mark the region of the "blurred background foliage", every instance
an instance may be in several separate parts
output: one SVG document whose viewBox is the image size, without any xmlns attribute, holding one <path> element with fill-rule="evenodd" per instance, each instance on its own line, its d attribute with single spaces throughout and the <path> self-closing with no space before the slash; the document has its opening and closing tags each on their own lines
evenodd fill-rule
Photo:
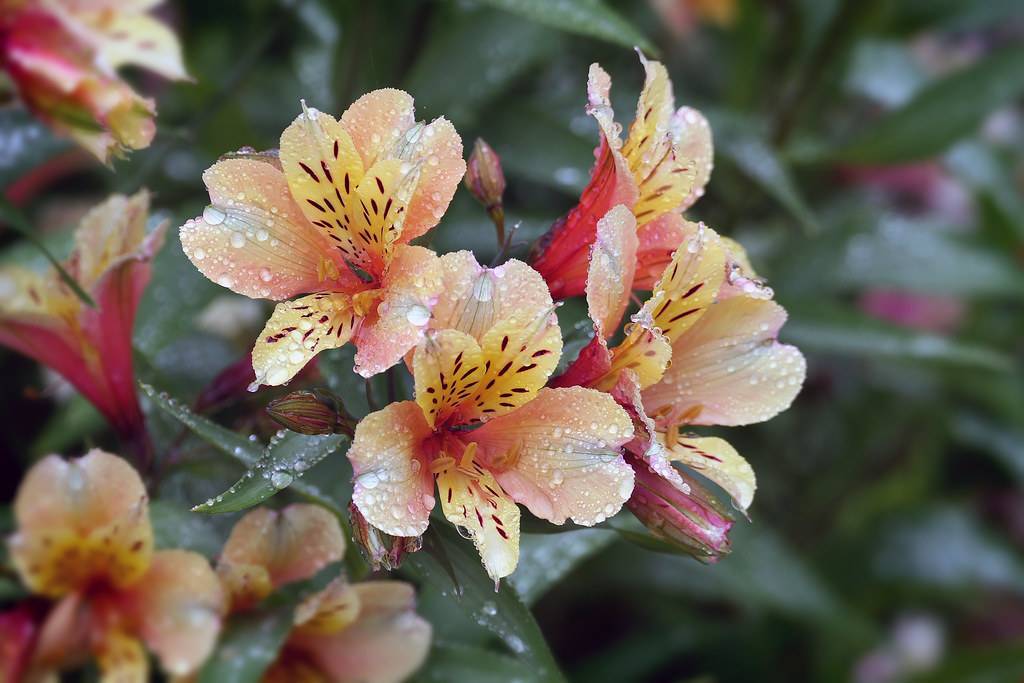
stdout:
<svg viewBox="0 0 1024 683">
<path fill-rule="evenodd" d="M 8 199 L 24 209 L 43 240 L 58 254 L 69 250 L 68 229 L 83 209 L 108 192 L 151 188 L 158 216 L 179 225 L 206 205 L 200 174 L 221 154 L 245 146 L 272 148 L 301 101 L 338 115 L 356 96 L 378 87 L 402 87 L 414 95 L 421 118 L 451 117 L 468 147 L 482 135 L 501 156 L 509 182 L 505 215 L 519 226 L 517 256 L 575 201 L 589 174 L 597 128 L 584 112 L 587 66 L 597 60 L 614 76 L 613 99 L 620 122 L 629 122 L 643 76 L 633 45 L 667 63 L 679 102 L 705 111 L 715 132 L 716 163 L 707 194 L 688 214 L 741 241 L 791 316 L 782 338 L 801 347 L 810 361 L 807 384 L 792 409 L 766 424 L 731 431 L 730 439 L 752 463 L 760 479 L 751 522 L 736 525 L 732 554 L 713 567 L 639 548 L 611 529 L 525 534 L 523 560 L 508 586 L 494 594 L 468 545 L 439 532 L 398 572 L 421 586 L 420 609 L 434 623 L 437 645 L 418 681 L 548 681 L 646 681 L 1018 681 L 1024 677 L 1024 210 L 1024 17 L 1019 0 L 650 0 L 553 0 L 407 1 L 251 0 L 229 3 L 171 0 L 159 11 L 182 36 L 193 83 L 171 85 L 139 76 L 140 88 L 159 100 L 159 132 L 153 146 L 106 170 L 11 106 L 0 109 L 0 176 Z M 222 371 L 243 359 L 268 310 L 211 284 L 187 262 L 173 234 L 157 261 L 135 331 L 139 377 L 238 433 L 266 436 L 275 429 L 262 410 L 272 392 L 194 403 Z M 215 425 L 192 437 L 172 415 L 183 411 L 154 392 L 145 403 L 163 462 L 154 515 L 160 538 L 214 555 L 235 516 L 197 516 L 182 511 L 233 483 L 252 454 Z M 3 426 L 0 438 L 0 500 L 9 501 L 26 466 L 47 451 L 74 454 L 93 444 L 115 446 L 100 416 L 51 374 L 4 350 L 0 355 Z M 484 262 L 495 253 L 493 230 L 483 210 L 461 189 L 444 220 L 424 242 L 440 251 L 471 247 Z M 327 384 L 357 405 L 364 390 L 347 371 L 351 359 L 340 349 L 293 386 Z M 338 454 L 319 463 L 302 481 L 343 510 L 350 490 L 346 460 Z M 5 228 L 0 259 L 29 262 L 41 257 Z M 562 308 L 563 333 L 572 338 L 585 311 L 578 301 Z M 0 574 L 0 601 L 18 596 L 18 586 Z M 0 528 L 10 527 L 9 505 L 0 505 Z"/>
</svg>

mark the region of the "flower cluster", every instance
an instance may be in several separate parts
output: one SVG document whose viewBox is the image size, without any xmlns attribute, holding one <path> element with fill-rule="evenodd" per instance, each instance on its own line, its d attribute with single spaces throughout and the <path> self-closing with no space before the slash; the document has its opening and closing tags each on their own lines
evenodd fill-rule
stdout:
<svg viewBox="0 0 1024 683">
<path fill-rule="evenodd" d="M 785 316 L 737 244 L 681 216 L 702 194 L 711 170 L 712 146 L 709 125 L 695 109 L 676 109 L 665 67 L 640 56 L 648 76 L 625 144 L 608 102 L 610 79 L 597 64 L 590 69 L 588 110 L 601 126 L 593 176 L 578 205 L 540 241 L 531 265 L 512 259 L 495 268 L 482 267 L 468 251 L 441 255 L 407 243 L 437 224 L 464 171 L 461 140 L 446 119 L 416 123 L 411 96 L 392 90 L 375 91 L 357 100 L 339 119 L 306 107 L 281 136 L 280 152 L 228 154 L 204 174 L 212 204 L 181 228 L 182 245 L 194 264 L 210 278 L 244 295 L 281 300 L 252 350 L 256 384 L 284 384 L 320 351 L 354 342 L 356 371 L 367 378 L 404 361 L 414 379 L 414 400 L 393 402 L 358 422 L 349 455 L 355 473 L 353 499 L 360 521 L 391 537 L 414 538 L 424 533 L 438 497 L 443 516 L 472 538 L 492 579 L 512 574 L 518 560 L 520 503 L 539 519 L 592 526 L 616 514 L 624 504 L 656 533 L 710 559 L 727 549 L 728 515 L 698 480 L 671 464 L 676 461 L 722 487 L 746 511 L 755 490 L 752 468 L 724 440 L 685 434 L 688 425 L 739 425 L 766 419 L 789 405 L 802 383 L 805 365 L 798 351 L 775 341 Z M 563 348 L 553 299 L 585 293 L 596 334 L 562 375 L 552 379 Z M 497 154 L 478 143 L 467 185 L 488 208 L 499 205 L 503 184 Z M 653 289 L 618 345 L 609 347 L 635 289 Z"/>
<path fill-rule="evenodd" d="M 36 464 L 22 483 L 14 506 L 17 528 L 8 545 L 16 570 L 31 593 L 52 602 L 43 608 L 29 602 L 0 615 L 0 673 L 5 681 L 37 680 L 94 658 L 105 681 L 143 682 L 149 679 L 148 649 L 175 680 L 191 680 L 213 649 L 228 615 L 248 612 L 276 589 L 317 575 L 342 559 L 346 544 L 337 518 L 320 506 L 296 504 L 279 511 L 255 508 L 235 524 L 214 568 L 198 553 L 176 549 L 155 549 L 146 490 L 137 473 L 123 459 L 95 449 L 80 459 L 67 461 L 53 455 Z M 392 682 L 402 680 L 422 664 L 431 640 L 431 627 L 416 614 L 412 586 L 391 580 L 350 584 L 339 571 L 324 589 L 308 594 L 295 609 L 293 626 L 280 653 L 262 677 L 266 683 L 303 680 Z"/>
<path fill-rule="evenodd" d="M 0 5 L 0 66 L 8 73 L 26 106 L 57 130 L 71 137 L 104 163 L 126 151 L 148 147 L 155 133 L 155 102 L 141 96 L 117 76 L 117 68 L 128 65 L 141 67 L 173 80 L 187 79 L 177 38 L 165 25 L 148 14 L 155 2 L 124 2 L 117 0 L 72 1 L 68 0 L 1 0 Z"/>
</svg>

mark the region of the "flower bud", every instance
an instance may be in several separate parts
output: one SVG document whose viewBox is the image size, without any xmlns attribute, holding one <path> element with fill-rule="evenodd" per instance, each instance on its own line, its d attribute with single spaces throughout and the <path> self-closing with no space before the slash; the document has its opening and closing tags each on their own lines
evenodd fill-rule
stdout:
<svg viewBox="0 0 1024 683">
<path fill-rule="evenodd" d="M 371 565 L 374 571 L 384 569 L 390 571 L 399 567 L 405 554 L 419 551 L 422 546 L 422 537 L 401 537 L 391 536 L 370 525 L 354 503 L 350 503 L 349 510 L 353 537 L 366 559 Z"/>
<path fill-rule="evenodd" d="M 317 435 L 337 433 L 353 434 L 352 420 L 345 415 L 336 398 L 324 391 L 298 390 L 273 400 L 267 406 L 266 411 L 276 422 L 293 431 L 308 435 Z"/>
<path fill-rule="evenodd" d="M 626 506 L 655 536 L 674 546 L 680 551 L 705 562 L 714 562 L 731 549 L 728 534 L 733 522 L 722 504 L 695 479 L 680 471 L 685 486 L 683 490 L 653 471 L 642 460 L 627 452 L 627 459 L 633 467 L 635 475 L 635 488 Z"/>
<path fill-rule="evenodd" d="M 467 188 L 485 208 L 498 229 L 500 243 L 504 239 L 504 226 L 503 196 L 506 185 L 499 155 L 482 139 L 478 137 L 468 161 L 465 182 Z"/>
</svg>

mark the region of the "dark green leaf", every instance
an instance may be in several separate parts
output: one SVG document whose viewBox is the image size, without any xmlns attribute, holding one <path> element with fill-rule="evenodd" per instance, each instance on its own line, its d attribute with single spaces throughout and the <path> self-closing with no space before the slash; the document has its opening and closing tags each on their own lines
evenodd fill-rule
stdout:
<svg viewBox="0 0 1024 683">
<path fill-rule="evenodd" d="M 156 547 L 160 549 L 184 549 L 197 552 L 209 558 L 215 557 L 221 552 L 224 540 L 209 523 L 207 518 L 191 513 L 187 508 L 166 500 L 153 500 L 149 505 L 150 519 L 153 529 Z"/>
<path fill-rule="evenodd" d="M 7 187 L 60 152 L 68 148 L 70 144 L 65 140 L 54 136 L 47 128 L 24 109 L 16 107 L 6 107 L 0 110 L 0 187 Z"/>
<path fill-rule="evenodd" d="M 424 667 L 413 679 L 416 683 L 450 683 L 458 681 L 465 681 L 475 683 L 507 683 L 511 681 L 535 681 L 534 675 L 528 666 L 510 657 L 491 651 L 458 643 L 441 643 L 435 642 L 432 647 L 430 657 Z"/>
<path fill-rule="evenodd" d="M 533 605 L 549 589 L 560 581 L 582 562 L 602 550 L 615 540 L 615 534 L 603 529 L 583 529 L 550 534 L 522 534 L 521 539 L 519 564 L 508 581 L 516 590 L 526 604 Z"/>
</svg>

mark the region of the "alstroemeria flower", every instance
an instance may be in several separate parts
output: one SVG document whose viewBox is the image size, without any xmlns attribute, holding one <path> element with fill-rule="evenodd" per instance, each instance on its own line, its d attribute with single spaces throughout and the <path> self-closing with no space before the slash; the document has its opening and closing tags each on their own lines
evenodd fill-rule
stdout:
<svg viewBox="0 0 1024 683">
<path fill-rule="evenodd" d="M 32 660 L 32 669 L 41 673 L 79 664 L 94 656 L 106 680 L 148 681 L 146 648 L 155 653 L 169 675 L 185 675 L 196 670 L 210 652 L 219 632 L 225 597 L 215 573 L 202 555 L 179 550 L 154 551 L 146 491 L 137 473 L 125 460 L 96 449 L 78 460 L 67 461 L 53 455 L 32 467 L 18 490 L 14 506 L 17 531 L 9 540 L 11 559 L 30 592 L 56 600 L 40 632 Z"/>
<path fill-rule="evenodd" d="M 54 268 L 42 274 L 18 267 L 0 267 L 0 343 L 28 356 L 60 373 L 105 415 L 122 437 L 138 447 L 144 434 L 143 416 L 136 397 L 132 358 L 132 333 L 135 313 L 151 273 L 151 261 L 163 243 L 166 223 L 146 235 L 150 196 L 144 190 L 131 197 L 115 195 L 86 214 L 75 233 L 75 250 L 64 266 L 96 303 L 95 309 L 82 302 L 61 279 Z"/>
<path fill-rule="evenodd" d="M 294 627 L 278 657 L 263 677 L 264 683 L 399 683 L 420 667 L 428 652 L 431 639 L 431 626 L 416 614 L 414 589 L 406 583 L 394 581 L 374 581 L 351 584 L 338 577 L 323 590 L 307 598 L 296 610 Z M 231 595 L 233 611 L 244 610 L 280 586 L 311 577 L 345 554 L 345 540 L 336 517 L 316 505 L 296 504 L 277 511 L 261 507 L 246 514 L 233 528 L 218 564 L 218 573 Z"/>
<path fill-rule="evenodd" d="M 415 121 L 412 97 L 402 91 L 384 88 L 362 96 L 345 111 L 340 120 L 306 107 L 280 137 L 280 153 L 228 154 L 203 174 L 212 202 L 201 216 L 181 226 L 181 241 L 186 254 L 207 277 L 244 296 L 281 300 L 253 348 L 254 384 L 280 385 L 288 381 L 318 352 L 353 341 L 357 347 L 356 371 L 367 377 L 389 368 L 421 339 L 441 287 L 439 264 L 433 251 L 406 244 L 438 223 L 465 171 L 461 140 L 449 121 L 441 117 L 426 125 Z"/>
<path fill-rule="evenodd" d="M 158 2 L 123 2 L 119 0 L 95 0 L 86 3 L 69 0 L 0 0 L 0 65 L 10 75 L 27 107 L 55 129 L 70 136 L 104 163 L 128 150 L 148 147 L 155 133 L 155 103 L 139 95 L 117 75 L 117 68 L 126 65 L 142 67 L 174 80 L 187 79 L 177 38 L 165 25 L 146 13 Z"/>
<path fill-rule="evenodd" d="M 633 437 L 630 417 L 607 395 L 587 388 L 542 389 L 559 360 L 562 342 L 551 299 L 541 276 L 521 262 L 512 260 L 495 269 L 482 268 L 468 251 L 443 255 L 444 290 L 434 312 L 433 328 L 412 356 L 416 400 L 394 403 L 359 422 L 349 454 L 355 473 L 353 501 L 368 523 L 392 536 L 417 536 L 425 532 L 433 504 L 435 479 L 445 517 L 471 535 L 490 576 L 497 580 L 512 573 L 518 561 L 520 502 L 537 516 L 561 525 L 567 518 L 589 527 L 616 513 L 632 491 L 633 474 L 620 455 L 620 447 Z"/>
<path fill-rule="evenodd" d="M 641 428 L 635 441 L 628 446 L 634 466 L 647 468 L 688 496 L 692 488 L 671 462 L 680 462 L 718 484 L 732 497 L 734 505 L 744 512 L 753 500 L 755 477 L 748 463 L 723 438 L 686 436 L 682 431 L 687 425 L 734 426 L 766 421 L 789 406 L 801 387 L 806 369 L 804 358 L 796 348 L 776 341 L 786 314 L 764 286 L 744 287 L 753 280 L 739 264 L 749 264 L 740 246 L 701 224 L 686 223 L 687 233 L 620 344 L 609 349 L 606 339 L 617 327 L 627 305 L 637 244 L 634 215 L 624 206 L 616 206 L 598 223 L 596 240 L 591 250 L 587 298 L 596 338 L 553 384 L 557 386 L 591 386 L 610 392 L 631 411 Z M 712 507 L 695 500 L 695 513 L 703 517 L 702 551 L 710 557 L 724 548 L 721 515 Z M 661 487 L 644 473 L 635 495 L 652 499 Z M 659 501 L 668 501 L 672 496 L 657 494 Z M 694 516 L 680 512 L 690 524 Z"/>
<path fill-rule="evenodd" d="M 711 172 L 713 157 L 711 131 L 705 117 L 690 107 L 675 108 L 671 82 L 663 64 L 645 59 L 641 53 L 640 57 L 646 73 L 645 84 L 637 105 L 636 116 L 624 145 L 620 139 L 621 126 L 615 122 L 609 98 L 611 78 L 598 64 L 590 65 L 587 112 L 597 120 L 601 137 L 591 178 L 576 207 L 554 224 L 535 249 L 532 264 L 547 281 L 555 299 L 584 293 L 588 269 L 588 250 L 595 240 L 597 222 L 614 206 L 623 204 L 635 214 L 639 242 L 637 251 L 638 267 L 634 275 L 633 287 L 647 289 L 662 271 L 675 247 L 680 243 L 684 223 L 680 213 L 690 207 L 703 193 Z"/>
</svg>

